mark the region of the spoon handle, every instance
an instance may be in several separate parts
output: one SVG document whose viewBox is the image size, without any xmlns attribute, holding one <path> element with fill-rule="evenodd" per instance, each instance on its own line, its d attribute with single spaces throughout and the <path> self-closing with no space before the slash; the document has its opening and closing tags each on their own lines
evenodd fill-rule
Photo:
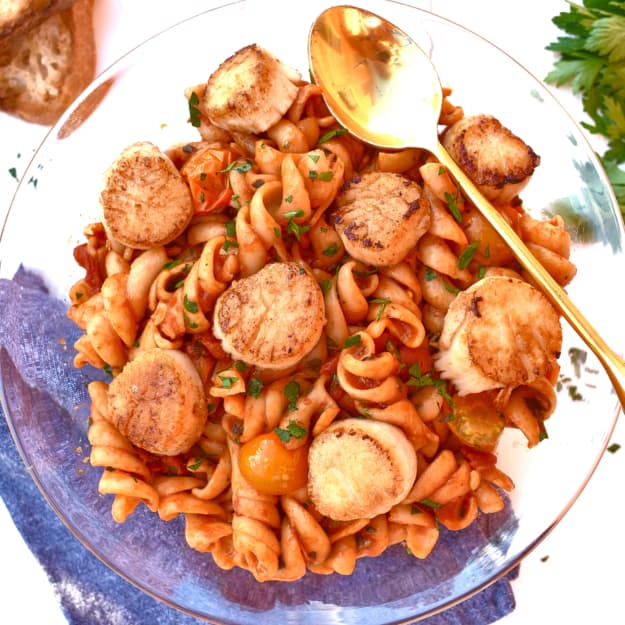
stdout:
<svg viewBox="0 0 625 625">
<path fill-rule="evenodd" d="M 554 306 L 563 316 L 600 361 L 612 383 L 622 408 L 625 409 L 625 362 L 606 343 L 590 323 L 574 304 L 563 289 L 529 250 L 506 220 L 483 195 L 438 141 L 436 148 L 435 155 L 443 166 L 451 173 L 467 196 L 509 247 L 519 262 Z"/>
</svg>

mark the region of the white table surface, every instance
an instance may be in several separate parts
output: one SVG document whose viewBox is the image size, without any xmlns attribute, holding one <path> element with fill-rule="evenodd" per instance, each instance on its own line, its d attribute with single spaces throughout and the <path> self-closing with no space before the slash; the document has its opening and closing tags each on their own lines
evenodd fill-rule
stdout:
<svg viewBox="0 0 625 625">
<path fill-rule="evenodd" d="M 624 445 L 617 453 L 606 452 L 589 484 L 565 518 L 522 564 L 519 577 L 512 583 L 518 605 L 513 613 L 498 621 L 498 625 L 518 625 L 556 623 L 589 623 L 605 625 L 622 625 L 625 621 L 625 605 L 621 569 L 625 556 L 625 542 L 622 525 L 625 511 L 623 484 L 625 474 L 625 427 L 621 417 L 611 440 Z M 528 3 L 517 0 L 413 0 L 412 4 L 446 17 L 484 36 L 522 64 L 541 80 L 552 67 L 554 56 L 543 48 L 561 33 L 551 22 L 551 18 L 568 7 L 566 0 L 544 0 Z M 0 623 L 22 624 L 67 625 L 51 584 L 17 531 L 4 505 L 0 499 Z M 156 0 L 95 0 L 95 15 L 99 54 L 98 66 L 102 70 L 123 53 L 164 27 L 222 2 L 213 0 L 181 0 L 175 3 Z M 48 128 L 23 123 L 0 112 L 0 224 L 8 208 L 16 185 L 8 170 L 16 168 L 19 177 Z M 579 98 L 559 89 L 556 95 L 577 122 L 583 118 Z M 588 137 L 597 150 L 603 145 L 592 137 Z"/>
</svg>

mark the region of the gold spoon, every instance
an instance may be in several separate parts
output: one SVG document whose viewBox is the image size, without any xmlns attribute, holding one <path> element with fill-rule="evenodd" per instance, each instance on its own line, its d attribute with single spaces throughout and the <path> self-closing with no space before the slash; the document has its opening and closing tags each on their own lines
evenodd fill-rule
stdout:
<svg viewBox="0 0 625 625">
<path fill-rule="evenodd" d="M 321 87 L 326 104 L 336 119 L 354 135 L 369 144 L 382 149 L 422 148 L 429 150 L 453 176 L 467 196 L 480 211 L 509 247 L 521 265 L 603 365 L 613 385 L 621 405 L 625 410 L 625 362 L 609 347 L 560 286 L 537 260 L 502 216 L 481 193 L 441 145 L 438 136 L 438 121 L 443 100 L 441 83 L 432 62 L 416 43 L 400 29 L 374 13 L 351 6 L 335 6 L 324 11 L 313 24 L 309 37 L 309 63 L 314 80 Z"/>
</svg>

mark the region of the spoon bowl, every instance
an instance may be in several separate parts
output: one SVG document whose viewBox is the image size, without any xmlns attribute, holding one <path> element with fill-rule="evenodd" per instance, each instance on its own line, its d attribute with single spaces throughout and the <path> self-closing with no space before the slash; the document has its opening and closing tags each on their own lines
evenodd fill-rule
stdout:
<svg viewBox="0 0 625 625">
<path fill-rule="evenodd" d="M 438 124 L 443 98 L 439 76 L 429 57 L 413 39 L 398 27 L 376 14 L 353 6 L 332 6 L 320 14 L 309 32 L 309 63 L 314 80 L 321 87 L 326 104 L 336 119 L 356 137 L 380 149 L 391 150 L 410 148 L 425 148 L 449 171 L 465 194 L 504 241 L 530 277 L 600 361 L 611 381 L 621 406 L 625 408 L 625 362 L 604 340 L 559 285 L 530 251 L 502 215 L 486 198 L 441 145 L 438 135 Z"/>
</svg>

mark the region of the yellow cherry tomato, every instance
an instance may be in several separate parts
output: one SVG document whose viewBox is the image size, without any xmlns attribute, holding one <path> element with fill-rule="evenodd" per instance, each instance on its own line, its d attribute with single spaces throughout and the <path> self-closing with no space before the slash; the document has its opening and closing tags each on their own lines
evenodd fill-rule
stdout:
<svg viewBox="0 0 625 625">
<path fill-rule="evenodd" d="M 452 431 L 463 443 L 474 448 L 485 451 L 492 451 L 496 445 L 504 428 L 504 417 L 494 408 L 492 395 L 488 393 L 480 393 L 462 397 L 454 396 L 453 401 L 452 414 L 448 421 L 448 425 Z"/>
<path fill-rule="evenodd" d="M 244 478 L 255 488 L 262 493 L 276 495 L 286 494 L 306 485 L 308 469 L 308 445 L 303 445 L 293 449 L 287 449 L 276 433 L 272 431 L 258 436 L 243 444 L 239 457 L 239 467 Z"/>
</svg>

